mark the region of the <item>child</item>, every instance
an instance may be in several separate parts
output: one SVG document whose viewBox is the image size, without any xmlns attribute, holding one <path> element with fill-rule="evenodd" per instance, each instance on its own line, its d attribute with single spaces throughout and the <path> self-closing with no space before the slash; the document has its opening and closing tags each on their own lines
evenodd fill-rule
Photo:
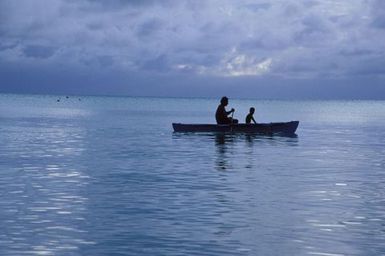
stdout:
<svg viewBox="0 0 385 256">
<path fill-rule="evenodd" d="M 255 125 L 256 123 L 256 122 L 253 116 L 253 115 L 255 111 L 255 110 L 252 106 L 249 111 L 249 113 L 246 117 L 246 124 L 250 124 L 252 120 L 253 121 Z"/>
</svg>

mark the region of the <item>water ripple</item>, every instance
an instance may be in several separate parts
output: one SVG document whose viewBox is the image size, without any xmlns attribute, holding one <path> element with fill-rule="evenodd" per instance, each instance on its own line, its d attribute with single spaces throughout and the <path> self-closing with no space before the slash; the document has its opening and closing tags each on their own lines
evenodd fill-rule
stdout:
<svg viewBox="0 0 385 256">
<path fill-rule="evenodd" d="M 172 133 L 170 124 L 174 121 L 211 120 L 212 116 L 202 116 L 209 109 L 216 108 L 216 101 L 203 99 L 197 100 L 121 98 L 85 98 L 80 102 L 62 100 L 59 106 L 53 97 L 12 96 L 12 101 L 0 95 L 0 227 L 0 255 L 262 255 L 383 255 L 385 242 L 384 171 L 385 137 L 383 115 L 378 115 L 385 107 L 384 103 L 362 102 L 344 104 L 337 102 L 270 102 L 237 101 L 241 109 L 256 105 L 262 118 L 287 119 L 281 112 L 298 114 L 301 122 L 297 137 L 260 136 L 256 135 L 180 134 Z M 355 115 L 365 112 L 365 118 Z M 340 115 L 335 115 L 331 109 L 335 109 Z M 375 116 L 370 115 L 375 107 Z"/>
</svg>

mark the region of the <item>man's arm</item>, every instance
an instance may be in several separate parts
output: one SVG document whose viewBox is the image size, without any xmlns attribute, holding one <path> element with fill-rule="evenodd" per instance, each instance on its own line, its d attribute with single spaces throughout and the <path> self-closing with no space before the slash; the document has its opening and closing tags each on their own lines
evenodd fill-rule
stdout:
<svg viewBox="0 0 385 256">
<path fill-rule="evenodd" d="M 235 111 L 233 107 L 230 111 L 225 111 L 227 115 L 228 115 Z"/>
<path fill-rule="evenodd" d="M 254 124 L 257 124 L 253 116 L 252 118 L 252 122 L 253 120 Z"/>
</svg>

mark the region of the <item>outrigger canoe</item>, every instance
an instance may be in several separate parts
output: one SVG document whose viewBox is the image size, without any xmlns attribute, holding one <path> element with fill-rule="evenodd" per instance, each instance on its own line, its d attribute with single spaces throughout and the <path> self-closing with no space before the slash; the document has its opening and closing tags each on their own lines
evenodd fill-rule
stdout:
<svg viewBox="0 0 385 256">
<path fill-rule="evenodd" d="M 299 124 L 299 121 L 292 121 L 288 122 L 280 122 L 268 123 L 246 124 L 226 124 L 222 125 L 214 124 L 191 124 L 173 123 L 173 128 L 175 132 L 208 132 L 231 133 L 248 133 L 271 134 L 279 134 L 290 135 L 294 134 Z"/>
</svg>

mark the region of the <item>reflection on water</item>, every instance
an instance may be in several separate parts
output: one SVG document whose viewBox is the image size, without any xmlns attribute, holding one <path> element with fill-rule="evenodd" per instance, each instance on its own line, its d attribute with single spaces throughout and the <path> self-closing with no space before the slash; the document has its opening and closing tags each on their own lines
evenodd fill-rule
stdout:
<svg viewBox="0 0 385 256">
<path fill-rule="evenodd" d="M 254 148 L 258 148 L 258 144 L 263 143 L 269 143 L 272 145 L 276 144 L 276 146 L 296 146 L 298 141 L 298 135 L 286 136 L 269 136 L 254 134 L 234 134 L 217 133 L 210 135 L 202 135 L 205 136 L 212 136 L 214 137 L 217 155 L 216 162 L 216 169 L 221 170 L 232 169 L 229 153 L 231 155 L 234 150 L 244 149 L 243 159 L 238 159 L 238 162 L 243 162 L 247 163 L 244 168 L 253 168 L 255 160 L 254 156 Z M 199 134 L 195 134 L 195 136 L 200 136 Z"/>
<path fill-rule="evenodd" d="M 229 163 L 227 159 L 227 152 L 228 143 L 230 143 L 234 141 L 234 137 L 230 135 L 222 134 L 215 134 L 215 143 L 217 151 L 216 168 L 219 170 L 225 170 L 229 168 L 230 168 Z"/>
<path fill-rule="evenodd" d="M 3 127 L 3 131 L 0 137 L 2 144 L 0 151 L 1 160 L 0 191 L 2 195 L 0 219 L 2 230 L 0 251 L 2 255 L 21 255 L 25 254 L 42 255 L 71 255 L 78 250 L 80 246 L 94 244 L 87 239 L 87 232 L 81 228 L 85 220 L 83 216 L 87 210 L 87 196 L 85 192 L 88 182 L 89 176 L 83 173 L 84 167 L 76 163 L 85 149 L 83 145 L 85 131 L 68 123 L 57 125 L 51 120 L 38 120 L 39 126 L 32 127 L 12 126 Z"/>
</svg>

